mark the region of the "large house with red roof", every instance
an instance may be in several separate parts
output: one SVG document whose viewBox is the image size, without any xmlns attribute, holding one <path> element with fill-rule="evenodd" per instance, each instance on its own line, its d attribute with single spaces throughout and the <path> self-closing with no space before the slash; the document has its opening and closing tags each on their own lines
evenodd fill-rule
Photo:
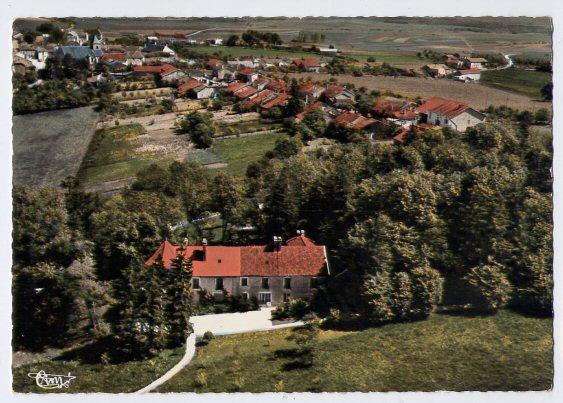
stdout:
<svg viewBox="0 0 563 403">
<path fill-rule="evenodd" d="M 147 267 L 161 261 L 165 269 L 171 269 L 173 260 L 180 254 L 192 261 L 192 288 L 194 292 L 194 301 L 198 300 L 201 290 L 210 293 L 220 302 L 227 294 L 245 299 L 255 297 L 261 305 L 277 305 L 291 298 L 309 298 L 322 280 L 329 274 L 326 246 L 317 245 L 309 238 L 304 235 L 304 231 L 298 231 L 299 235 L 288 240 L 284 244 L 280 237 L 274 237 L 274 242 L 269 245 L 237 246 L 208 246 L 205 240 L 199 245 L 187 245 L 177 246 L 165 240 L 151 257 L 146 262 Z"/>
<path fill-rule="evenodd" d="M 464 103 L 440 97 L 432 97 L 427 100 L 417 108 L 420 123 L 426 123 L 438 126 L 451 128 L 458 131 L 463 132 L 468 128 L 476 125 L 485 121 L 486 116 Z"/>
</svg>

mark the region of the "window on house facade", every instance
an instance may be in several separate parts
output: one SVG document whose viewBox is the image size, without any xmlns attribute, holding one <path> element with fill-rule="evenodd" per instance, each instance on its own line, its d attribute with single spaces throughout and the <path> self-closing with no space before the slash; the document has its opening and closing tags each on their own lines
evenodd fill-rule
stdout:
<svg viewBox="0 0 563 403">
<path fill-rule="evenodd" d="M 215 290 L 223 290 L 223 278 L 216 278 L 215 285 Z"/>
<path fill-rule="evenodd" d="M 263 277 L 261 283 L 261 287 L 264 289 L 269 289 L 269 278 L 267 277 Z"/>
<path fill-rule="evenodd" d="M 286 289 L 291 289 L 291 277 L 285 277 L 283 280 L 283 288 Z"/>
<path fill-rule="evenodd" d="M 248 278 L 246 277 L 241 277 L 240 280 L 240 284 L 243 288 L 244 287 L 248 286 Z"/>
<path fill-rule="evenodd" d="M 288 302 L 291 296 L 292 295 L 288 292 L 284 292 L 283 295 L 283 302 Z"/>
<path fill-rule="evenodd" d="M 200 288 L 200 279 L 198 278 L 192 278 L 192 289 L 197 290 L 201 289 Z"/>
<path fill-rule="evenodd" d="M 318 279 L 316 277 L 312 277 L 310 280 L 310 288 L 313 289 L 317 288 L 318 284 Z"/>
<path fill-rule="evenodd" d="M 241 295 L 243 301 L 247 301 L 249 298 L 249 296 L 248 292 L 243 292 Z"/>
</svg>

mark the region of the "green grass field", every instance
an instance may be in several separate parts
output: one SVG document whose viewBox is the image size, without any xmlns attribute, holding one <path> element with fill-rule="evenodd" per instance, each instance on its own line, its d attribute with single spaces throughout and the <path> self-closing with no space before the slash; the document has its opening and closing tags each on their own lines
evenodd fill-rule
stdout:
<svg viewBox="0 0 563 403">
<path fill-rule="evenodd" d="M 206 55 L 217 55 L 220 57 L 226 56 L 239 57 L 249 55 L 253 56 L 275 58 L 273 57 L 286 58 L 315 57 L 322 57 L 319 54 L 306 51 L 298 51 L 271 49 L 266 49 L 237 46 L 190 46 L 189 50 Z M 417 57 L 416 52 L 411 52 L 399 51 L 395 52 L 389 51 L 378 51 L 374 52 L 344 52 L 343 55 L 352 57 L 362 62 L 366 61 L 369 56 L 374 56 L 377 62 L 398 63 L 423 63 L 428 60 Z M 323 56 L 329 60 L 333 56 Z"/>
<path fill-rule="evenodd" d="M 98 364 L 85 364 L 75 360 L 57 360 L 45 361 L 20 367 L 13 371 L 13 388 L 15 392 L 32 393 L 47 393 L 51 392 L 58 393 L 90 393 L 97 392 L 116 393 L 133 392 L 144 387 L 165 373 L 180 360 L 184 353 L 184 347 L 172 350 L 166 350 L 154 358 L 143 361 L 135 361 L 119 364 L 108 365 Z M 27 376 L 28 373 L 36 373 L 42 369 L 49 374 L 70 374 L 76 377 L 71 383 L 69 388 L 46 390 L 38 387 L 33 379 Z"/>
<path fill-rule="evenodd" d="M 550 73 L 517 69 L 507 69 L 503 70 L 494 70 L 484 71 L 481 75 L 481 83 L 497 88 L 515 92 L 530 96 L 536 99 L 541 99 L 540 89 L 546 84 L 551 81 L 552 77 Z"/>
<path fill-rule="evenodd" d="M 230 135 L 234 135 L 244 133 L 278 129 L 283 127 L 283 123 L 270 121 L 263 119 L 258 119 L 254 120 L 242 121 L 231 123 L 218 122 L 217 127 L 218 131 L 214 137 L 220 137 Z"/>
<path fill-rule="evenodd" d="M 99 130 L 95 133 L 79 171 L 78 176 L 82 183 L 91 183 L 121 179 L 133 176 L 141 169 L 146 167 L 155 162 L 166 164 L 172 162 L 173 158 L 149 153 L 138 153 L 134 150 L 137 145 L 137 137 L 145 133 L 145 129 L 140 124 L 133 124 L 113 127 Z"/>
<path fill-rule="evenodd" d="M 244 137 L 232 138 L 220 141 L 215 141 L 212 147 L 212 151 L 219 155 L 228 165 L 226 171 L 236 176 L 241 176 L 245 174 L 247 166 L 251 163 L 259 160 L 267 152 L 274 148 L 276 140 L 286 136 L 282 133 L 270 133 L 266 134 L 260 134 Z"/>
<path fill-rule="evenodd" d="M 295 368 L 293 355 L 295 344 L 285 339 L 292 331 L 286 330 L 219 337 L 206 346 L 199 348 L 195 359 L 183 370 L 160 388 L 159 392 L 225 392 L 229 391 L 258 392 L 278 391 L 291 392 L 323 391 L 332 392 L 357 391 L 427 391 L 446 390 L 457 391 L 476 390 L 481 391 L 496 390 L 509 391 L 551 389 L 553 372 L 552 349 L 552 320 L 526 317 L 509 311 L 501 311 L 497 315 L 488 317 L 470 317 L 435 314 L 425 321 L 402 324 L 394 324 L 354 332 L 322 330 L 313 346 L 314 356 L 313 367 Z"/>
</svg>

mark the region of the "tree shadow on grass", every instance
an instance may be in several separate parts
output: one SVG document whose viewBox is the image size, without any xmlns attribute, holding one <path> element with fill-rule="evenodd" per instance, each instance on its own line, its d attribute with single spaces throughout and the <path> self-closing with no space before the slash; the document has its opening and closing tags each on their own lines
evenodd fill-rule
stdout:
<svg viewBox="0 0 563 403">
<path fill-rule="evenodd" d="M 112 363 L 116 363 L 129 361 L 118 347 L 119 344 L 110 336 L 106 337 L 100 338 L 92 342 L 71 350 L 65 352 L 58 356 L 56 360 L 68 361 L 69 360 L 78 361 L 84 364 L 97 364 L 102 362 L 102 355 L 105 355 L 110 358 Z"/>
<path fill-rule="evenodd" d="M 278 359 L 292 359 L 288 362 L 285 362 L 282 366 L 282 371 L 289 371 L 310 368 L 313 364 L 313 352 L 311 348 L 305 347 L 307 348 L 295 348 L 279 349 L 275 351 L 273 356 L 273 360 Z"/>
</svg>

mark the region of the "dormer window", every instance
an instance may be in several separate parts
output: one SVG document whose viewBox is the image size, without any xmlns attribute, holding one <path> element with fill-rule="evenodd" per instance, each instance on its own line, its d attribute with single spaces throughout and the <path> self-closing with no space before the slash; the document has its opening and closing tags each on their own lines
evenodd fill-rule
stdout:
<svg viewBox="0 0 563 403">
<path fill-rule="evenodd" d="M 221 259 L 218 259 L 218 263 L 221 263 Z"/>
</svg>

